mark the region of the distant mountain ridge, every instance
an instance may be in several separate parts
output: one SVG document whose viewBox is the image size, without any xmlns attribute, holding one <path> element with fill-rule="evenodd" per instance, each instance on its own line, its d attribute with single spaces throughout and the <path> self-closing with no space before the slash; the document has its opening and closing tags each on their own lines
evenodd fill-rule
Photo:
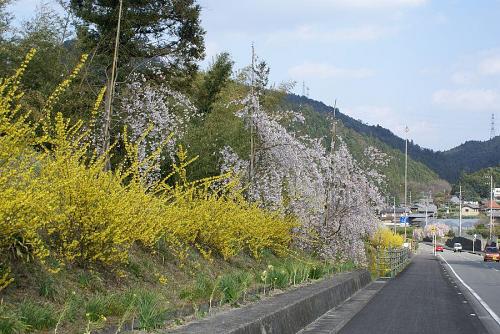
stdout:
<svg viewBox="0 0 500 334">
<path fill-rule="evenodd" d="M 423 163 L 426 165 L 442 178 L 452 183 L 456 181 L 463 172 L 471 173 L 487 167 L 496 166 L 500 165 L 500 136 L 487 141 L 468 141 L 454 148 L 444 151 L 436 151 L 421 147 L 412 141 L 408 141 L 408 153 L 413 159 Z M 336 116 L 345 126 L 359 133 L 376 138 L 390 146 L 403 152 L 405 148 L 405 140 L 399 137 L 389 130 L 379 125 L 368 125 L 341 112 L 337 107 Z M 319 113 L 329 114 L 333 114 L 334 108 L 323 103 L 303 96 L 289 94 L 286 98 L 289 103 L 300 105 L 308 105 Z"/>
</svg>

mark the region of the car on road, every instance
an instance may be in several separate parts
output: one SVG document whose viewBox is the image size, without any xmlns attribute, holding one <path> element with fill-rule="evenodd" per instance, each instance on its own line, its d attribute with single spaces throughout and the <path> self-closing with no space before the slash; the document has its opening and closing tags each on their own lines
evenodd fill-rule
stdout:
<svg viewBox="0 0 500 334">
<path fill-rule="evenodd" d="M 500 255 L 497 247 L 493 247 L 489 246 L 490 247 L 486 247 L 484 253 L 484 260 L 485 262 L 489 261 L 493 261 L 500 262 Z"/>
<path fill-rule="evenodd" d="M 444 247 L 441 245 L 437 245 L 435 251 L 436 249 L 436 252 L 440 251 L 438 252 L 444 252 Z"/>
<path fill-rule="evenodd" d="M 453 248 L 454 252 L 462 252 L 462 247 L 461 243 L 454 243 L 454 247 Z"/>
</svg>

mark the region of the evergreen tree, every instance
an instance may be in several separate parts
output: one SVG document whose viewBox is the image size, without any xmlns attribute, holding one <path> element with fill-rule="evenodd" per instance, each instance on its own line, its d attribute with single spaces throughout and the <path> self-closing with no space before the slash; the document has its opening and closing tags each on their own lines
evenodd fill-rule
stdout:
<svg viewBox="0 0 500 334">
<path fill-rule="evenodd" d="M 201 60 L 204 54 L 204 31 L 201 26 L 199 17 L 201 8 L 194 0 L 122 0 L 122 10 L 119 43 L 119 67 L 132 62 L 137 67 L 145 60 L 154 60 L 173 75 L 177 75 L 181 73 L 194 74 L 197 69 L 197 61 Z M 104 60 L 106 67 L 110 68 L 116 34 L 120 0 L 67 0 L 69 9 L 80 19 L 77 30 L 86 50 L 101 56 Z"/>
<path fill-rule="evenodd" d="M 198 108 L 201 113 L 206 114 L 212 111 L 213 105 L 222 89 L 226 86 L 231 75 L 234 62 L 230 58 L 230 53 L 224 52 L 216 56 L 216 59 L 208 70 L 203 80 L 201 87 L 198 92 L 198 96 L 197 100 Z"/>
</svg>

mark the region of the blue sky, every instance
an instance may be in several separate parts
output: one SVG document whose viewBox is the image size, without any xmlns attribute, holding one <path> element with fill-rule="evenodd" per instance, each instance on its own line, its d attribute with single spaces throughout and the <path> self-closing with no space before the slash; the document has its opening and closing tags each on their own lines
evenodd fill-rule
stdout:
<svg viewBox="0 0 500 334">
<path fill-rule="evenodd" d="M 296 93 L 302 93 L 302 80 L 310 89 L 310 97 L 332 105 L 336 98 L 342 112 L 371 124 L 379 124 L 404 137 L 405 123 L 410 128 L 409 137 L 422 146 L 435 149 L 448 149 L 470 139 L 482 140 L 489 139 L 490 119 L 493 112 L 497 118 L 497 135 L 500 128 L 500 25 L 498 17 L 500 10 L 500 0 L 258 0 L 246 1 L 224 0 L 201 0 L 203 25 L 206 30 L 207 59 L 203 66 L 218 52 L 227 51 L 231 53 L 237 67 L 243 67 L 250 62 L 250 44 L 254 42 L 257 54 L 270 64 L 272 82 L 297 81 Z M 36 0 L 19 0 L 10 7 L 16 16 L 26 19 L 35 11 Z"/>
</svg>

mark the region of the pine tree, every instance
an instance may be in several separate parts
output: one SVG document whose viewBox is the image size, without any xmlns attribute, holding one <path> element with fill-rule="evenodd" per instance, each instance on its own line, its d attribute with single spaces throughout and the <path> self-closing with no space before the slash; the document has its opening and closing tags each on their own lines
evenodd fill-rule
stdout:
<svg viewBox="0 0 500 334">
<path fill-rule="evenodd" d="M 106 83 L 105 110 L 103 130 L 102 151 L 106 154 L 110 147 L 112 122 L 112 108 L 116 80 L 120 73 L 129 73 L 135 69 L 146 69 L 148 64 L 154 62 L 155 67 L 161 69 L 168 81 L 182 82 L 191 79 L 197 71 L 197 61 L 201 60 L 204 54 L 204 31 L 201 26 L 199 17 L 201 8 L 194 0 L 67 0 L 69 9 L 80 21 L 78 28 L 78 36 L 87 52 L 93 54 L 96 62 L 100 62 L 106 75 Z M 110 168 L 109 159 L 106 167 Z"/>
</svg>

